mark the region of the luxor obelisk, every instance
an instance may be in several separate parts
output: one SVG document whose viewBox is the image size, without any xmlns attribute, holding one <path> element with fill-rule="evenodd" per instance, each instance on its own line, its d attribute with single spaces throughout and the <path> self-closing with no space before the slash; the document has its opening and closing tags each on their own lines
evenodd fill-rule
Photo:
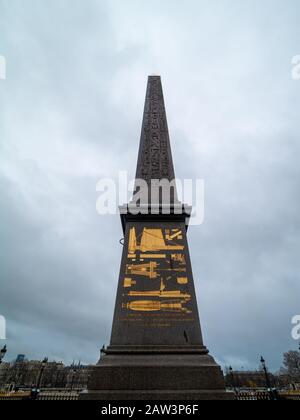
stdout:
<svg viewBox="0 0 300 420">
<path fill-rule="evenodd" d="M 122 208 L 121 217 L 124 234 L 124 247 L 121 265 L 110 344 L 92 371 L 88 386 L 88 392 L 81 396 L 85 399 L 112 400 L 142 399 L 147 400 L 182 400 L 227 399 L 231 396 L 226 393 L 222 371 L 203 344 L 186 233 L 189 215 L 187 211 L 177 212 L 174 208 L 184 208 L 177 198 L 176 188 L 173 188 L 167 203 L 159 195 L 155 214 L 133 214 L 129 205 Z M 149 76 L 148 81 L 136 176 L 150 186 L 152 180 L 174 180 L 175 176 L 172 157 L 161 80 L 159 76 Z M 171 210 L 168 215 L 163 209 L 166 204 L 170 205 Z"/>
</svg>

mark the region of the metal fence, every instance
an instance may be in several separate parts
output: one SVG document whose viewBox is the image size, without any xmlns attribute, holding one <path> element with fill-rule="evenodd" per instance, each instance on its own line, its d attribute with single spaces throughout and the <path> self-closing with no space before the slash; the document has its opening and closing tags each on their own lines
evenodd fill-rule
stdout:
<svg viewBox="0 0 300 420">
<path fill-rule="evenodd" d="M 28 400 L 32 399 L 39 400 L 61 400 L 59 401 L 66 400 L 72 401 L 79 400 L 79 392 L 74 391 L 64 392 L 46 391 L 42 391 L 35 397 L 37 398 L 32 398 L 31 392 L 14 392 L 0 393 L 0 400 Z M 300 391 L 279 392 L 276 398 L 266 391 L 240 391 L 235 393 L 235 400 L 242 401 L 275 400 L 273 399 L 284 400 L 300 400 Z"/>
<path fill-rule="evenodd" d="M 245 400 L 250 401 L 267 400 L 271 400 L 271 397 L 269 393 L 267 392 L 239 392 L 235 394 L 235 399 L 241 401 Z"/>
<path fill-rule="evenodd" d="M 5 393 L 0 393 L 0 400 L 25 400 L 30 398 L 31 394 L 30 392 L 3 392 Z"/>
<path fill-rule="evenodd" d="M 300 392 L 298 391 L 280 392 L 275 393 L 277 394 L 266 392 L 268 391 L 244 391 L 246 392 L 240 391 L 242 392 L 237 392 L 235 395 L 235 400 L 240 400 L 238 401 L 246 400 L 250 401 L 267 400 L 300 400 Z"/>
<path fill-rule="evenodd" d="M 50 392 L 41 392 L 34 398 L 31 392 L 13 392 L 1 393 L 0 396 L 0 400 L 29 400 L 33 399 L 38 400 L 78 400 L 79 398 L 79 393 L 77 392 L 54 392 L 48 391 Z"/>
<path fill-rule="evenodd" d="M 40 400 L 78 400 L 79 398 L 79 394 L 76 392 L 62 392 L 60 393 L 42 392 L 38 395 L 37 399 Z"/>
</svg>

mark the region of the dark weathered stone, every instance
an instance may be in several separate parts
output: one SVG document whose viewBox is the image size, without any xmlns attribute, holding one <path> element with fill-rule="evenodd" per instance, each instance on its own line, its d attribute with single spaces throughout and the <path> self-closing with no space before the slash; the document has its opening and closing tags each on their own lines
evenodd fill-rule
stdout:
<svg viewBox="0 0 300 420">
<path fill-rule="evenodd" d="M 125 205 L 121 216 L 125 237 L 110 345 L 102 354 L 100 361 L 93 369 L 88 386 L 89 392 L 81 395 L 83 399 L 115 400 L 144 399 L 149 400 L 179 400 L 230 399 L 232 395 L 225 392 L 225 386 L 222 372 L 203 344 L 186 233 L 189 210 L 175 215 L 174 206 L 183 206 L 178 202 L 176 189 L 169 201 L 173 206 L 170 214 L 163 214 L 162 206 L 169 203 L 158 200 L 159 214 L 132 214 Z M 160 77 L 150 76 L 148 83 L 136 177 L 144 179 L 149 185 L 153 179 L 175 179 L 163 96 Z"/>
<path fill-rule="evenodd" d="M 202 338 L 191 268 L 186 237 L 185 224 L 176 222 L 127 222 L 124 249 L 122 260 L 111 340 L 111 347 L 129 345 L 157 346 L 161 345 L 168 346 L 203 346 Z M 174 241 L 170 241 L 170 247 L 179 246 L 183 248 L 179 254 L 174 254 L 175 250 L 166 250 L 162 251 L 166 257 L 162 259 L 142 259 L 137 257 L 135 263 L 128 258 L 129 236 L 134 228 L 137 237 L 143 235 L 147 232 L 155 232 L 180 231 L 182 239 L 176 241 L 178 245 L 174 245 Z M 178 312 L 174 309 L 166 307 L 163 311 L 135 312 L 123 307 L 134 300 L 133 296 L 127 299 L 124 295 L 128 292 L 124 287 L 124 280 L 126 276 L 137 283 L 133 289 L 137 289 L 144 293 L 160 290 L 162 283 L 165 287 L 166 293 L 171 293 L 166 290 L 179 292 L 184 298 L 169 298 L 163 299 L 159 296 L 151 296 L 146 300 L 167 305 L 170 302 L 185 302 L 185 296 L 189 296 L 187 303 L 178 308 Z M 130 266 L 137 267 L 143 267 L 148 265 L 154 260 L 155 267 L 152 279 L 138 274 L 126 273 L 126 267 Z M 182 255 L 185 261 L 183 266 L 172 260 L 172 255 Z M 185 278 L 186 284 L 178 284 L 178 278 Z M 128 288 L 129 293 L 139 293 Z M 141 297 L 137 295 L 136 300 L 141 301 Z M 139 250 L 136 254 L 143 255 Z"/>
<path fill-rule="evenodd" d="M 138 399 L 161 400 L 191 400 L 214 399 L 231 399 L 231 394 L 224 392 L 224 379 L 220 368 L 214 361 L 212 357 L 204 354 L 194 355 L 185 354 L 182 350 L 182 353 L 177 355 L 167 354 L 129 355 L 106 355 L 95 368 L 90 383 L 91 393 L 85 394 L 86 398 L 106 400 L 107 399 L 123 400 Z"/>
<path fill-rule="evenodd" d="M 167 179 L 171 181 L 175 178 L 175 174 L 173 164 L 169 136 L 167 120 L 164 102 L 161 80 L 159 76 L 150 76 L 148 80 L 143 119 L 136 177 L 136 178 L 145 179 L 150 185 L 151 179 Z"/>
</svg>

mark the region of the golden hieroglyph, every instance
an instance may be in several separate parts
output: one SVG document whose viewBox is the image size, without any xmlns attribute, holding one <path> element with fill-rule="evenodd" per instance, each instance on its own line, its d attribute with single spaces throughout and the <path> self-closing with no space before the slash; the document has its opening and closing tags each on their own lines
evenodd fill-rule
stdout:
<svg viewBox="0 0 300 420">
<path fill-rule="evenodd" d="M 157 274 L 156 270 L 158 265 L 156 261 L 150 261 L 149 263 L 141 264 L 127 264 L 126 267 L 126 273 L 128 274 L 132 274 L 149 277 L 151 279 L 156 279 L 158 274 Z"/>
<path fill-rule="evenodd" d="M 167 229 L 166 232 L 166 240 L 169 241 L 176 239 L 176 238 L 181 240 L 182 238 L 182 230 L 180 229 Z"/>
<path fill-rule="evenodd" d="M 133 286 L 134 285 L 136 285 L 136 281 L 135 281 L 130 278 L 126 278 L 124 279 L 124 283 L 123 287 L 125 288 L 129 288 Z"/>
<path fill-rule="evenodd" d="M 187 300 L 177 300 L 166 302 L 162 302 L 155 300 L 156 301 L 150 300 L 136 300 L 138 301 L 133 301 L 126 303 L 128 304 L 123 304 L 123 307 L 129 309 L 133 311 L 152 312 L 154 311 L 173 312 L 191 313 L 192 312 L 183 306 L 189 301 Z"/>
<path fill-rule="evenodd" d="M 183 285 L 188 283 L 188 278 L 186 277 L 178 277 L 177 279 L 177 283 Z"/>
<path fill-rule="evenodd" d="M 140 242 L 140 245 L 138 245 L 135 226 L 130 229 L 129 238 L 129 246 L 128 248 L 129 254 L 133 254 L 137 251 L 146 252 L 162 251 L 173 250 L 183 250 L 185 246 L 181 245 L 167 245 L 163 236 L 162 229 L 143 228 L 143 231 Z M 180 231 L 181 235 L 183 233 Z M 175 234 L 178 235 L 178 232 Z"/>
<path fill-rule="evenodd" d="M 184 254 L 179 253 L 177 254 L 171 254 L 171 260 L 177 262 L 181 263 L 180 264 L 184 265 L 186 264 Z"/>
<path fill-rule="evenodd" d="M 182 229 L 145 227 L 139 230 L 138 236 L 136 227 L 131 227 L 129 231 L 129 239 L 126 269 L 124 283 L 124 288 L 131 289 L 122 295 L 124 300 L 122 307 L 130 311 L 139 312 L 153 312 L 158 311 L 184 313 L 191 313 L 185 305 L 190 301 L 191 296 L 187 289 L 188 279 L 186 272 L 186 263 L 184 249 Z M 151 280 L 151 285 L 147 286 L 148 279 Z M 150 300 L 143 300 L 138 298 L 150 298 Z M 156 280 L 160 281 L 159 285 Z M 183 273 L 181 276 L 177 274 Z"/>
<path fill-rule="evenodd" d="M 169 298 L 181 298 L 190 299 L 191 297 L 189 293 L 183 292 L 179 290 L 166 290 L 165 291 L 166 287 L 164 283 L 162 279 L 161 281 L 160 290 L 139 291 L 130 291 L 127 296 L 146 296 L 150 297 Z"/>
<path fill-rule="evenodd" d="M 140 254 L 140 258 L 143 259 L 166 259 L 166 254 Z"/>
</svg>

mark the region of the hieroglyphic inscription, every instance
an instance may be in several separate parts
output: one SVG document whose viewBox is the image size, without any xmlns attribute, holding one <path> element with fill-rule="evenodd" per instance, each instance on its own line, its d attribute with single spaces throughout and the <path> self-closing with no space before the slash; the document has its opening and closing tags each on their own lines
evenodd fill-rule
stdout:
<svg viewBox="0 0 300 420">
<path fill-rule="evenodd" d="M 145 179 L 150 185 L 151 179 L 164 179 L 173 180 L 175 175 L 171 158 L 170 144 L 163 96 L 160 78 L 154 77 L 150 79 L 147 92 L 141 140 L 141 153 L 137 173 L 138 177 Z"/>
</svg>

